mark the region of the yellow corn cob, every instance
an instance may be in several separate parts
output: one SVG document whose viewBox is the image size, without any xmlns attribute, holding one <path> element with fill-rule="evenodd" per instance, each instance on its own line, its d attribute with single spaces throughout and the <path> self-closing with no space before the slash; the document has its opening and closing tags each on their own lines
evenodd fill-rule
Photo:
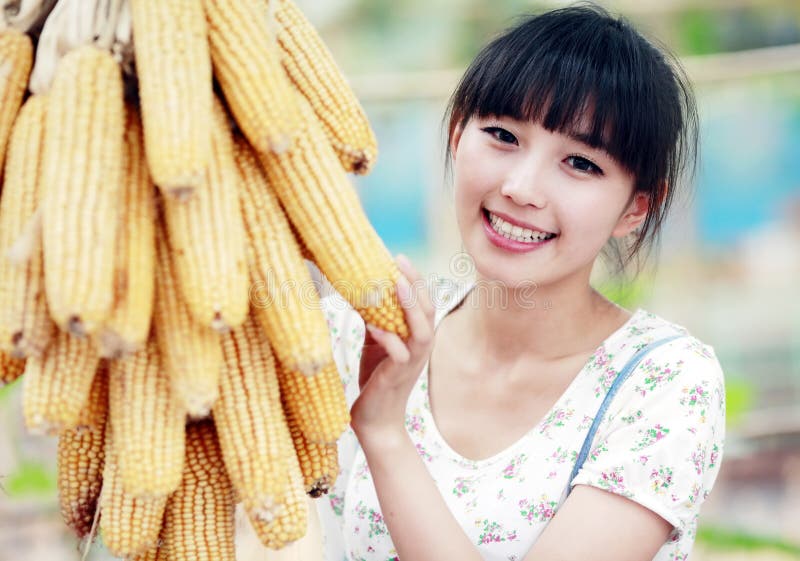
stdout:
<svg viewBox="0 0 800 561">
<path fill-rule="evenodd" d="M 186 198 L 203 184 L 211 150 L 212 72 L 207 36 L 207 26 L 201 0 L 171 0 L 167 1 L 131 0 L 135 55 L 148 164 L 153 180 L 164 193 L 179 198 Z"/>
<path fill-rule="evenodd" d="M 320 269 L 333 285 L 341 287 L 341 293 L 366 321 L 384 330 L 398 333 L 404 340 L 408 335 L 403 310 L 398 301 L 395 286 L 400 273 L 391 255 L 369 222 L 354 188 L 339 164 L 308 104 L 302 98 L 298 98 L 303 118 L 303 127 L 293 150 L 285 154 L 258 153 L 270 184 L 278 195 L 286 212 L 312 253 Z"/>
<path fill-rule="evenodd" d="M 79 335 L 94 333 L 110 313 L 114 294 L 114 255 L 116 247 L 122 164 L 124 118 L 123 89 L 120 68 L 109 52 L 87 45 L 69 52 L 59 63 L 48 98 L 43 161 L 43 235 L 46 293 L 51 316 L 60 327 Z"/>
<path fill-rule="evenodd" d="M 275 510 L 287 493 L 287 461 L 284 452 L 288 435 L 280 398 L 275 362 L 269 342 L 252 315 L 242 325 L 222 337 L 224 364 L 220 381 L 220 398 L 212 411 L 226 467 L 238 496 L 250 517 L 269 521 L 276 515 Z"/>
<path fill-rule="evenodd" d="M 12 357 L 0 350 L 0 387 L 13 382 L 23 374 L 25 367 L 25 361 L 23 360 Z"/>
<path fill-rule="evenodd" d="M 336 364 L 333 360 L 313 376 L 306 376 L 299 372 L 286 369 L 282 365 L 278 365 L 278 374 L 282 397 L 286 410 L 297 422 L 305 437 L 312 442 L 323 444 L 335 442 L 347 426 L 350 420 L 346 399 Z"/>
<path fill-rule="evenodd" d="M 256 316 L 269 337 L 271 345 L 280 362 L 307 375 L 312 375 L 332 359 L 329 330 L 317 294 L 311 287 L 313 282 L 289 223 L 277 197 L 268 183 L 257 158 L 243 138 L 237 137 L 236 157 L 240 178 L 240 198 L 247 238 L 248 264 L 251 274 L 252 287 L 259 290 L 251 298 Z"/>
<path fill-rule="evenodd" d="M 102 355 L 117 358 L 141 349 L 149 335 L 153 305 L 155 257 L 154 253 L 155 189 L 150 179 L 145 158 L 141 127 L 138 112 L 130 105 L 127 109 L 127 122 L 125 136 L 125 153 L 120 214 L 121 220 L 115 262 L 115 298 L 113 310 L 103 327 L 100 339 Z"/>
<path fill-rule="evenodd" d="M 274 9 L 270 8 L 278 25 L 278 41 L 283 53 L 282 60 L 285 70 L 296 87 L 311 104 L 324 129 L 327 138 L 345 169 L 360 174 L 367 174 L 378 157 L 377 141 L 362 107 L 318 33 L 292 0 L 270 0 L 269 5 L 275 3 Z"/>
<path fill-rule="evenodd" d="M 151 338 L 142 350 L 111 363 L 109 379 L 110 425 L 118 457 L 119 474 L 125 490 L 138 497 L 166 496 L 178 487 L 183 467 L 185 443 L 185 413 L 171 393 L 168 376 L 164 369 L 155 340 Z"/>
<path fill-rule="evenodd" d="M 184 561 L 190 559 L 197 561 L 235 561 L 234 534 L 234 522 L 235 508 L 233 488 L 226 472 L 213 422 L 208 419 L 187 425 L 185 466 L 180 488 L 169 498 L 162 535 L 163 541 L 159 558 L 171 561 Z"/>
<path fill-rule="evenodd" d="M 339 473 L 338 450 L 336 443 L 317 444 L 305 438 L 295 417 L 289 412 L 288 408 L 284 407 L 287 423 L 294 445 L 294 450 L 297 456 L 303 477 L 305 492 L 313 498 L 326 494 L 334 484 Z"/>
<path fill-rule="evenodd" d="M 89 339 L 79 339 L 57 329 L 53 340 L 41 357 L 29 357 L 26 362 L 23 391 L 23 409 L 26 426 L 30 432 L 41 434 L 54 434 L 78 426 L 81 413 L 88 402 L 93 379 L 100 363 L 100 358 L 96 348 Z"/>
<path fill-rule="evenodd" d="M 233 153 L 233 140 L 226 113 L 220 102 L 215 99 L 212 123 L 212 151 L 206 182 L 189 201 L 182 202 L 171 199 L 165 199 L 165 215 L 182 293 L 194 318 L 202 324 L 222 332 L 242 324 L 248 312 L 249 284 L 243 221 L 238 199 L 238 175 Z"/>
<path fill-rule="evenodd" d="M 131 557 L 142 554 L 156 546 L 158 541 L 168 497 L 164 496 L 152 498 L 137 498 L 124 488 L 118 465 L 118 456 L 115 450 L 116 444 L 113 439 L 111 426 L 106 428 L 105 462 L 103 473 L 103 486 L 100 498 L 100 530 L 104 544 L 113 555 L 119 557 Z"/>
<path fill-rule="evenodd" d="M 5 156 L 7 143 L 15 119 L 22 103 L 33 61 L 33 47 L 30 38 L 24 33 L 12 28 L 7 28 L 0 32 L 0 166 L 2 166 Z"/>
<path fill-rule="evenodd" d="M 294 452 L 292 441 L 287 428 L 285 424 L 284 454 L 288 464 L 287 481 L 288 491 L 284 498 L 278 515 L 271 521 L 250 517 L 251 525 L 262 544 L 273 549 L 280 549 L 303 537 L 307 531 L 308 525 L 309 505 L 304 489 L 304 480 L 297 456 Z"/>
<path fill-rule="evenodd" d="M 260 150 L 281 152 L 291 148 L 293 137 L 298 128 L 299 118 L 292 87 L 281 66 L 280 52 L 273 38 L 263 11 L 261 0 L 203 0 L 208 24 L 209 43 L 214 72 L 237 123 L 251 143 Z"/>
<path fill-rule="evenodd" d="M 5 167 L 5 186 L 0 204 L 0 256 L 6 256 L 33 221 L 41 200 L 41 190 L 42 146 L 44 138 L 45 117 L 47 98 L 42 95 L 32 95 L 25 103 L 19 113 L 11 135 Z M 21 358 L 31 355 L 40 355 L 49 343 L 55 328 L 46 305 L 42 249 L 37 243 L 27 258 L 19 262 L 6 261 L 0 268 L 0 349 Z"/>
<path fill-rule="evenodd" d="M 173 260 L 174 252 L 170 246 L 162 216 L 158 222 L 159 229 L 156 242 L 157 253 L 156 300 L 154 310 L 154 330 L 168 375 L 172 393 L 191 417 L 200 418 L 208 415 L 219 394 L 219 382 L 222 354 L 219 335 L 209 327 L 197 323 L 191 315 L 180 290 Z"/>
<path fill-rule="evenodd" d="M 107 368 L 101 367 L 96 374 L 92 385 L 89 402 L 83 411 L 78 427 L 64 431 L 58 436 L 58 453 L 57 478 L 61 514 L 66 524 L 81 538 L 89 534 L 92 527 L 98 499 L 101 491 L 104 460 L 104 447 L 108 405 Z"/>
</svg>

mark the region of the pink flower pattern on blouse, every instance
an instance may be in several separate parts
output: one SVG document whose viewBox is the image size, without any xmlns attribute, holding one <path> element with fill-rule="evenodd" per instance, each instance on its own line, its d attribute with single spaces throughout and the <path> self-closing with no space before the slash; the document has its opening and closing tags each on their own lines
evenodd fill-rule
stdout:
<svg viewBox="0 0 800 561">
<path fill-rule="evenodd" d="M 439 433 L 428 402 L 427 364 L 423 369 L 406 407 L 406 429 L 446 504 L 484 559 L 495 561 L 521 561 L 563 503 L 573 464 L 603 397 L 630 357 L 650 342 L 674 334 L 685 335 L 654 350 L 643 359 L 615 397 L 600 424 L 586 461 L 571 484 L 588 485 L 627 497 L 662 516 L 675 527 L 653 561 L 687 560 L 693 544 L 700 508 L 713 487 L 723 455 L 725 432 L 724 374 L 712 347 L 692 337 L 686 329 L 639 307 L 626 324 L 608 337 L 589 359 L 570 386 L 538 423 L 532 418 L 530 431 L 513 445 L 483 461 L 464 458 L 451 449 Z M 327 499 L 316 501 L 322 523 L 328 561 L 390 561 L 398 558 L 385 524 L 366 461 L 350 428 L 339 441 L 340 474 Z M 363 322 L 335 291 L 326 293 L 322 299 L 334 353 L 350 404 L 358 397 L 358 369 L 364 334 Z M 471 284 L 448 283 L 440 289 L 447 293 L 437 298 L 436 323 L 464 297 Z"/>
</svg>

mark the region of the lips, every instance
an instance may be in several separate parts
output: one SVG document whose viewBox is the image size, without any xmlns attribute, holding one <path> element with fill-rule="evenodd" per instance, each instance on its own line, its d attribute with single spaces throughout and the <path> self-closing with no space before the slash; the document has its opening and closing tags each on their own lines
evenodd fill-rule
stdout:
<svg viewBox="0 0 800 561">
<path fill-rule="evenodd" d="M 482 226 L 485 234 L 489 242 L 494 246 L 509 253 L 516 254 L 525 254 L 533 252 L 549 246 L 556 238 L 556 236 L 537 242 L 526 242 L 517 240 L 512 237 L 507 237 L 497 232 L 491 224 L 488 211 L 482 212 Z"/>
<path fill-rule="evenodd" d="M 539 232 L 547 234 L 552 234 L 556 235 L 556 233 L 544 229 L 509 216 L 501 212 L 491 211 L 483 206 L 482 211 L 488 220 L 491 222 L 490 213 L 495 215 L 512 224 L 513 225 Z"/>
</svg>

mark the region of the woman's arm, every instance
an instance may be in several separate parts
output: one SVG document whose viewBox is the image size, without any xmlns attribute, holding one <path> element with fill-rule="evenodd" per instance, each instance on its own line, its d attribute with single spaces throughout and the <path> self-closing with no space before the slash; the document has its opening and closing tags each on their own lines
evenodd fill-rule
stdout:
<svg viewBox="0 0 800 561">
<path fill-rule="evenodd" d="M 451 513 L 405 429 L 367 434 L 361 442 L 375 486 L 383 517 L 400 560 L 405 561 L 440 561 L 444 559 L 457 559 L 461 561 L 481 561 L 481 555 Z"/>
<path fill-rule="evenodd" d="M 480 561 L 481 556 L 452 515 L 405 429 L 405 410 L 409 395 L 430 355 L 433 341 L 435 310 L 422 278 L 404 257 L 398 256 L 397 261 L 403 275 L 397 285 L 398 294 L 405 313 L 410 335 L 405 342 L 395 334 L 383 332 L 368 325 L 367 343 L 377 343 L 381 350 L 370 348 L 368 354 L 362 356 L 359 380 L 362 391 L 351 409 L 351 424 L 363 449 L 375 486 L 383 517 L 399 557 L 403 561 L 440 561 L 444 559 L 457 559 L 465 561 Z"/>
<path fill-rule="evenodd" d="M 651 561 L 668 537 L 672 529 L 672 525 L 649 509 L 624 497 L 588 485 L 576 485 L 570 495 L 544 530 L 522 561 L 592 560 L 597 561 Z"/>
</svg>

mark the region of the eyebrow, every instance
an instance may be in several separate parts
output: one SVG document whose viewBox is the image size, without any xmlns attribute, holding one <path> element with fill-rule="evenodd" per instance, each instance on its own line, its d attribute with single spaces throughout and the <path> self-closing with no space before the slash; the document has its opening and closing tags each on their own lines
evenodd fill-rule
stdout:
<svg viewBox="0 0 800 561">
<path fill-rule="evenodd" d="M 585 145 L 590 148 L 602 151 L 609 155 L 610 155 L 607 144 L 604 140 L 598 145 L 594 145 L 590 142 L 591 138 L 591 133 L 586 132 L 567 130 L 563 134 L 575 141 Z"/>
</svg>

